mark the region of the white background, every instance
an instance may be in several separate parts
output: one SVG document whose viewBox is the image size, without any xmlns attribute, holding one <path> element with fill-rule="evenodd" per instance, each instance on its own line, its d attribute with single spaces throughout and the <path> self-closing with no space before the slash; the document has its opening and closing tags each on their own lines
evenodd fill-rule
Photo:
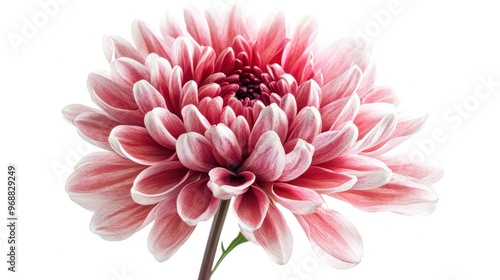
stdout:
<svg viewBox="0 0 500 280">
<path fill-rule="evenodd" d="M 495 1 L 433 1 L 427 0 L 299 1 L 254 1 L 248 8 L 260 20 L 274 8 L 283 7 L 290 22 L 295 22 L 301 15 L 312 14 L 320 20 L 320 38 L 325 43 L 356 34 L 356 30 L 368 30 L 378 68 L 378 84 L 393 86 L 403 98 L 401 108 L 429 115 L 426 128 L 406 144 L 406 149 L 416 155 L 439 157 L 445 166 L 445 176 L 435 187 L 440 197 L 439 207 L 431 216 L 415 218 L 388 213 L 366 213 L 330 199 L 329 204 L 353 221 L 363 236 L 365 251 L 363 261 L 355 268 L 344 271 L 332 269 L 316 261 L 307 240 L 295 220 L 289 219 L 295 239 L 293 256 L 286 266 L 275 265 L 260 248 L 249 243 L 239 246 L 223 263 L 212 279 L 334 279 L 439 280 L 500 279 L 498 264 L 500 250 L 498 160 L 500 153 L 499 144 L 500 85 L 495 85 L 481 101 L 474 94 L 479 87 L 480 93 L 487 94 L 480 81 L 482 77 L 500 82 L 500 15 Z M 86 77 L 89 72 L 108 67 L 101 48 L 101 36 L 115 34 L 130 39 L 130 23 L 136 18 L 144 20 L 156 30 L 163 13 L 169 9 L 179 12 L 187 3 L 204 8 L 223 2 L 179 1 L 86 1 L 68 0 L 24 43 L 16 47 L 7 39 L 14 34 L 22 36 L 23 18 L 33 21 L 33 16 L 43 11 L 36 0 L 2 1 L 0 5 L 1 91 L 0 130 L 0 169 L 4 171 L 10 162 L 18 166 L 18 273 L 9 273 L 5 261 L 0 266 L 0 279 L 100 279 L 131 280 L 196 279 L 210 223 L 201 224 L 185 245 L 168 262 L 158 263 L 146 249 L 147 228 L 125 241 L 115 242 L 104 241 L 87 229 L 92 214 L 70 201 L 64 190 L 64 181 L 77 159 L 93 149 L 79 138 L 74 127 L 63 120 L 60 111 L 66 105 L 73 103 L 92 104 L 86 89 Z M 222 238 L 227 245 L 238 230 L 230 214 Z M 0 230 L 0 260 L 6 259 L 7 229 L 3 221 Z M 396 11 L 379 23 L 375 19 L 386 11 L 392 1 L 397 5 Z M 0 192 L 0 216 L 6 216 L 6 190 Z M 462 116 L 455 110 L 464 107 Z M 433 133 L 442 135 L 433 140 Z"/>
</svg>

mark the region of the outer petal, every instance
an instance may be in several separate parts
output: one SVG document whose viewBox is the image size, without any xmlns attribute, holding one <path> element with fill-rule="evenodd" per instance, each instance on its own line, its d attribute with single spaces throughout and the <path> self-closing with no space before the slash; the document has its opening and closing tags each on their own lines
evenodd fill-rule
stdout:
<svg viewBox="0 0 500 280">
<path fill-rule="evenodd" d="M 272 204 L 270 204 L 265 218 L 260 228 L 253 231 L 249 231 L 242 228 L 242 232 L 247 239 L 261 246 L 273 261 L 279 264 L 286 264 L 291 256 L 293 245 L 293 236 L 284 218 L 276 206 Z"/>
<path fill-rule="evenodd" d="M 261 227 L 269 207 L 270 203 L 269 198 L 265 192 L 258 187 L 252 186 L 243 194 L 237 196 L 233 204 L 233 208 L 236 216 L 239 221 L 239 225 L 246 230 L 252 231 Z"/>
<path fill-rule="evenodd" d="M 316 191 L 324 194 L 328 194 L 336 192 L 344 191 L 351 188 L 356 182 L 356 177 L 352 175 L 348 174 L 344 174 L 337 172 L 324 168 L 316 166 L 311 166 L 306 172 L 299 177 L 289 182 L 291 184 L 302 187 L 312 189 Z"/>
<path fill-rule="evenodd" d="M 92 108 L 84 105 L 78 104 L 70 104 L 63 108 L 62 113 L 65 120 L 71 123 L 80 115 L 84 113 L 92 112 L 97 113 L 102 113 L 102 111 L 98 109 Z"/>
<path fill-rule="evenodd" d="M 177 138 L 182 134 L 186 132 L 182 120 L 177 116 L 164 108 L 156 108 L 146 114 L 144 121 L 146 129 L 152 138 L 158 143 L 163 146 L 172 150 L 175 150 Z"/>
<path fill-rule="evenodd" d="M 205 178 L 188 184 L 182 188 L 177 198 L 177 210 L 181 218 L 189 225 L 194 226 L 199 222 L 209 220 L 216 212 L 220 203 L 220 199 L 214 197 L 212 193 L 207 186 L 208 178 Z"/>
<path fill-rule="evenodd" d="M 351 189 L 356 190 L 361 190 L 377 188 L 389 182 L 391 178 L 392 172 L 390 168 L 385 165 L 382 161 L 373 158 L 357 155 L 348 155 L 337 158 L 328 164 L 323 165 L 342 174 L 348 174 L 357 178 L 357 182 L 353 185 Z"/>
<path fill-rule="evenodd" d="M 90 210 L 94 211 L 111 201 L 130 196 L 130 190 L 134 180 L 139 173 L 146 168 L 120 156 L 113 152 L 107 151 L 102 151 L 89 154 L 81 159 L 77 166 L 75 171 L 69 176 L 66 182 L 66 190 L 72 200 L 83 207 Z"/>
<path fill-rule="evenodd" d="M 288 136 L 288 140 L 298 138 L 303 139 L 308 142 L 312 143 L 314 139 L 321 131 L 322 122 L 320 112 L 314 107 L 304 107 L 298 114 L 291 124 L 290 128 L 290 132 Z"/>
<path fill-rule="evenodd" d="M 212 151 L 213 147 L 207 139 L 201 135 L 195 132 L 190 132 L 181 135 L 178 139 L 176 143 L 176 147 L 177 155 L 184 166 L 185 166 L 189 169 L 203 172 L 207 172 L 218 165 L 216 161 Z"/>
<path fill-rule="evenodd" d="M 132 37 L 135 44 L 144 57 L 151 53 L 156 53 L 160 56 L 165 58 L 170 59 L 170 49 L 166 48 L 164 42 L 154 34 L 148 26 L 142 21 L 137 20 L 133 22 L 132 29 Z"/>
<path fill-rule="evenodd" d="M 371 103 L 361 105 L 358 114 L 355 119 L 354 122 L 358 128 L 359 133 L 357 142 L 351 153 L 356 153 L 376 145 L 387 139 L 393 132 L 397 124 L 397 114 L 393 105 L 385 103 Z"/>
<path fill-rule="evenodd" d="M 131 87 L 137 82 L 141 80 L 150 80 L 150 75 L 146 67 L 142 64 L 134 60 L 127 57 L 123 57 L 112 61 L 111 66 L 111 76 L 116 83 L 124 85 Z"/>
<path fill-rule="evenodd" d="M 102 43 L 104 52 L 108 62 L 112 62 L 112 61 L 121 57 L 128 57 L 133 59 L 143 64 L 144 59 L 133 45 L 125 39 L 118 36 L 104 36 Z"/>
<path fill-rule="evenodd" d="M 346 269 L 357 265 L 361 260 L 363 253 L 363 246 L 360 234 L 351 222 L 340 214 L 332 210 L 319 207 L 315 213 L 303 216 L 295 215 L 306 234 L 310 240 L 315 252 L 322 261 L 335 268 L 342 269 Z"/>
<path fill-rule="evenodd" d="M 140 164 L 149 165 L 153 165 L 167 159 L 171 158 L 174 152 L 160 145 L 152 138 L 144 127 L 121 125 L 114 128 L 110 133 L 109 142 L 111 146 L 117 153 L 134 161 Z"/>
<path fill-rule="evenodd" d="M 192 233 L 196 227 L 190 226 L 183 221 L 177 212 L 176 203 L 176 199 L 172 199 L 160 203 L 155 207 L 154 212 L 155 221 L 148 237 L 148 247 L 150 251 L 158 261 L 166 261 L 182 246 Z"/>
<path fill-rule="evenodd" d="M 90 223 L 90 230 L 104 239 L 113 241 L 126 239 L 132 235 L 148 223 L 147 217 L 154 206 L 136 204 L 130 197 L 126 197 L 117 200 L 111 201 L 95 211 Z"/>
<path fill-rule="evenodd" d="M 111 147 L 108 141 L 109 136 L 112 129 L 121 124 L 111 119 L 102 112 L 87 112 L 79 115 L 74 120 L 74 125 L 77 127 L 80 134 L 84 139 L 95 145 L 105 149 L 111 150 Z"/>
<path fill-rule="evenodd" d="M 418 180 L 398 174 L 393 174 L 391 181 L 387 184 L 379 188 L 367 190 L 350 190 L 345 192 L 334 194 L 334 197 L 344 200 L 352 204 L 352 205 L 365 211 L 377 212 L 382 211 L 389 211 L 406 215 L 426 215 L 433 212 L 437 204 L 438 198 L 433 189 L 422 184 Z"/>
<path fill-rule="evenodd" d="M 253 172 L 257 177 L 257 181 L 270 182 L 274 181 L 280 177 L 285 167 L 285 151 L 276 132 L 271 130 L 263 133 L 257 142 L 252 152 L 242 165 L 241 170 Z"/>
<path fill-rule="evenodd" d="M 184 12 L 184 17 L 186 24 L 187 30 L 192 37 L 201 45 L 206 46 L 211 46 L 210 30 L 207 22 L 200 11 L 193 7 L 188 7 Z"/>
<path fill-rule="evenodd" d="M 322 107 L 321 107 L 320 111 L 323 123 L 323 130 L 335 130 L 345 123 L 354 120 L 359 110 L 360 102 L 358 95 L 355 93 L 349 97 L 345 97 L 334 101 Z"/>
<path fill-rule="evenodd" d="M 321 205 L 324 201 L 320 195 L 315 191 L 310 189 L 292 185 L 285 183 L 278 183 L 273 184 L 270 191 L 276 201 L 288 209 L 292 212 L 299 215 L 305 215 L 313 213 L 317 207 Z"/>
<path fill-rule="evenodd" d="M 167 108 L 166 105 L 165 100 L 161 94 L 161 93 L 156 90 L 150 83 L 145 80 L 142 80 L 136 83 L 135 83 L 133 87 L 134 97 L 141 111 L 145 114 L 157 107 Z"/>
<path fill-rule="evenodd" d="M 261 26 L 258 34 L 257 45 L 262 63 L 261 67 L 270 64 L 277 62 L 279 63 L 281 61 L 274 61 L 275 56 L 281 52 L 284 47 L 284 43 L 286 40 L 286 25 L 284 13 L 281 11 L 277 11 L 279 12 L 274 13 L 267 17 L 263 24 Z"/>
<path fill-rule="evenodd" d="M 146 205 L 158 203 L 159 202 L 170 198 L 176 196 L 184 185 L 200 178 L 188 170 L 178 161 L 168 161 L 168 162 L 157 164 L 149 167 L 139 174 L 135 180 L 131 192 L 132 197 L 137 203 Z"/>
<path fill-rule="evenodd" d="M 324 132 L 320 134 L 313 140 L 312 144 L 315 148 L 315 152 L 313 158 L 312 164 L 320 164 L 329 161 L 342 154 L 353 146 L 358 136 L 357 127 L 351 122 L 347 122 L 341 130 L 337 131 L 330 131 Z"/>
<path fill-rule="evenodd" d="M 422 128 L 427 116 L 421 116 L 415 117 L 406 115 L 402 113 L 398 113 L 398 122 L 394 130 L 388 138 L 375 146 L 364 151 L 363 150 L 363 154 L 373 157 L 384 154 L 400 144 L 416 133 Z"/>
<path fill-rule="evenodd" d="M 395 173 L 396 173 L 419 180 L 422 184 L 431 185 L 437 182 L 442 178 L 444 174 L 444 170 L 443 166 L 441 162 L 435 159 L 430 159 L 424 162 L 416 162 L 412 161 L 405 156 L 391 156 L 385 155 L 378 158 L 382 161 Z"/>
<path fill-rule="evenodd" d="M 281 181 L 287 181 L 292 180 L 298 177 L 304 173 L 309 167 L 311 163 L 314 152 L 314 146 L 301 139 L 295 139 L 297 140 L 294 147 L 292 151 L 291 151 L 285 155 L 285 166 L 282 174 L 279 179 Z M 286 146 L 287 145 L 293 142 L 287 142 Z"/>
</svg>

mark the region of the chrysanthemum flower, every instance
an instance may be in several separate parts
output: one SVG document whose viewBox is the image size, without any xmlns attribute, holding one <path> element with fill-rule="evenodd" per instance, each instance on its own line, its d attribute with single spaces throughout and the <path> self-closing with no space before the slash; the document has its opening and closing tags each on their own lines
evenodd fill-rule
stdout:
<svg viewBox="0 0 500 280">
<path fill-rule="evenodd" d="M 149 249 L 158 261 L 166 261 L 188 239 L 198 223 L 211 219 L 222 204 L 230 203 L 243 235 L 249 240 L 263 248 L 273 261 L 283 265 L 290 257 L 293 243 L 292 234 L 279 209 L 287 209 L 295 215 L 319 257 L 332 267 L 347 268 L 359 263 L 363 252 L 361 237 L 353 224 L 337 212 L 325 206 L 324 196 L 341 199 L 365 211 L 389 211 L 410 215 L 432 213 L 438 198 L 431 187 L 442 175 L 441 167 L 435 164 L 409 162 L 407 155 L 387 154 L 422 127 L 425 117 L 411 117 L 397 109 L 398 98 L 391 89 L 374 85 L 375 71 L 368 48 L 353 40 L 341 40 L 321 50 L 316 43 L 317 21 L 311 17 L 304 17 L 293 30 L 287 30 L 283 12 L 272 13 L 259 28 L 251 17 L 237 5 L 228 10 L 207 10 L 204 16 L 194 8 L 186 8 L 183 21 L 169 13 L 161 24 L 161 37 L 141 21 L 134 21 L 132 29 L 133 44 L 117 36 L 105 37 L 103 41 L 104 52 L 110 63 L 110 71 L 90 73 L 88 85 L 92 99 L 100 109 L 79 105 L 69 105 L 63 110 L 65 117 L 77 127 L 80 135 L 91 143 L 105 149 L 82 158 L 67 182 L 66 189 L 73 201 L 94 212 L 90 229 L 104 239 L 117 240 L 129 237 L 154 220 L 148 239 Z"/>
</svg>

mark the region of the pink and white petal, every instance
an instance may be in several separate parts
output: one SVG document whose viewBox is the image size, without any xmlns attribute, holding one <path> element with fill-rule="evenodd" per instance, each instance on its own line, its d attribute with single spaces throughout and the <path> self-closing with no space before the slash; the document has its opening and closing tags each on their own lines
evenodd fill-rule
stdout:
<svg viewBox="0 0 500 280">
<path fill-rule="evenodd" d="M 387 139 L 395 130 L 398 120 L 397 114 L 393 105 L 385 103 L 370 103 L 368 104 L 363 104 L 360 106 L 358 114 L 354 120 L 354 123 L 358 128 L 359 133 L 357 141 L 351 152 L 353 153 L 357 153 L 377 145 Z"/>
<path fill-rule="evenodd" d="M 109 136 L 112 129 L 121 124 L 109 118 L 109 117 L 102 112 L 87 112 L 79 115 L 74 119 L 74 124 L 78 129 L 79 134 L 86 140 L 95 145 L 99 147 L 104 149 L 111 150 L 111 147 L 108 141 Z"/>
<path fill-rule="evenodd" d="M 296 77 L 302 77 L 302 71 L 306 65 L 306 60 L 302 58 L 309 56 L 308 55 L 311 50 L 312 43 L 316 37 L 317 33 L 318 21 L 312 16 L 302 18 L 297 25 L 289 43 L 285 48 L 283 52 L 282 61 L 283 68 L 288 73 Z M 306 82 L 299 79 L 299 83 Z"/>
<path fill-rule="evenodd" d="M 202 46 L 211 46 L 211 40 L 209 27 L 207 22 L 204 18 L 202 13 L 196 8 L 191 6 L 184 10 L 184 20 L 185 20 L 188 33 Z"/>
<path fill-rule="evenodd" d="M 322 194 L 329 194 L 337 192 L 341 192 L 350 189 L 356 183 L 357 179 L 355 176 L 349 174 L 345 174 L 338 172 L 333 171 L 328 169 L 316 166 L 310 166 L 310 168 L 303 174 L 299 177 L 295 179 L 288 182 L 290 184 L 314 190 Z"/>
<path fill-rule="evenodd" d="M 293 245 L 293 236 L 283 216 L 277 207 L 271 203 L 267 212 L 267 214 L 260 228 L 253 231 L 249 231 L 242 228 L 241 229 L 242 234 L 249 240 L 261 246 L 271 259 L 278 264 L 286 264 L 291 257 Z"/>
<path fill-rule="evenodd" d="M 189 132 L 181 135 L 178 139 L 176 143 L 176 147 L 177 155 L 182 164 L 186 167 L 191 170 L 205 172 L 209 172 L 210 170 L 218 165 L 215 158 L 213 154 L 213 147 L 207 139 L 202 135 L 195 132 Z"/>
<path fill-rule="evenodd" d="M 114 151 L 126 158 L 143 165 L 153 165 L 170 158 L 174 155 L 174 151 L 166 148 L 157 143 L 149 134 L 145 127 L 121 125 L 115 127 L 111 132 L 109 138 L 109 142 Z"/>
<path fill-rule="evenodd" d="M 169 99 L 169 85 L 168 83 L 170 79 L 170 75 L 172 70 L 172 67 L 169 61 L 162 57 L 161 57 L 154 53 L 147 56 L 146 62 L 146 66 L 150 73 L 151 79 L 150 77 L 151 85 L 159 91 L 163 96 L 167 106 L 167 108 L 172 109 L 172 105 Z"/>
<path fill-rule="evenodd" d="M 206 97 L 201 100 L 199 104 L 199 109 L 202 115 L 203 115 L 207 118 L 208 122 L 212 124 L 216 124 L 220 122 L 220 118 L 222 113 L 223 105 L 223 99 L 219 96 L 213 97 L 215 98 Z"/>
<path fill-rule="evenodd" d="M 66 182 L 65 188 L 71 199 L 83 207 L 92 211 L 95 211 L 108 201 L 130 196 L 130 190 L 136 177 L 147 167 L 139 165 L 110 151 L 101 151 L 92 153 L 83 157 L 75 167 L 75 171 L 69 176 Z"/>
<path fill-rule="evenodd" d="M 327 83 L 343 74 L 347 70 L 354 65 L 357 65 L 363 73 L 367 72 L 371 66 L 371 60 L 370 55 L 371 49 L 365 45 L 361 44 L 354 39 L 343 39 L 333 43 L 324 50 L 318 53 L 315 61 L 317 62 L 316 69 L 321 69 L 324 79 Z"/>
<path fill-rule="evenodd" d="M 323 130 L 336 130 L 340 128 L 340 126 L 347 122 L 353 121 L 358 113 L 360 102 L 358 95 L 355 92 L 352 96 L 348 97 L 344 97 L 340 99 L 334 101 L 320 108 L 320 112 L 323 123 Z"/>
<path fill-rule="evenodd" d="M 314 152 L 314 146 L 301 139 L 295 139 L 297 140 L 293 149 L 293 150 L 285 154 L 285 166 L 281 176 L 280 176 L 279 180 L 284 182 L 292 180 L 298 177 L 304 173 L 310 166 Z M 285 146 L 286 146 L 292 142 L 287 142 Z"/>
<path fill-rule="evenodd" d="M 317 207 L 321 205 L 324 201 L 322 197 L 315 191 L 311 189 L 297 186 L 285 183 L 278 182 L 273 184 L 271 188 L 270 192 L 275 200 L 293 213 L 300 215 L 305 215 L 313 213 Z"/>
<path fill-rule="evenodd" d="M 267 195 L 263 190 L 258 187 L 254 186 L 250 186 L 246 192 L 236 197 L 233 204 L 233 209 L 239 224 L 243 229 L 250 231 L 260 228 L 266 216 L 270 203 L 269 197 Z"/>
<path fill-rule="evenodd" d="M 233 5 L 232 9 L 229 14 L 227 34 L 229 41 L 238 36 L 242 36 L 245 40 L 255 40 L 257 32 L 257 26 L 254 17 L 244 12 L 243 8 L 241 4 Z"/>
<path fill-rule="evenodd" d="M 233 132 L 234 132 L 240 146 L 242 150 L 243 155 L 247 155 L 249 151 L 248 150 L 248 141 L 250 134 L 250 127 L 247 121 L 242 115 L 236 117 L 236 119 L 232 122 L 230 127 Z"/>
<path fill-rule="evenodd" d="M 285 152 L 278 135 L 275 131 L 271 130 L 263 133 L 260 137 L 255 145 L 255 147 L 247 159 L 246 159 L 241 168 L 242 171 L 252 171 L 256 176 L 258 182 L 271 182 L 277 180 L 281 175 L 284 169 L 286 161 Z"/>
<path fill-rule="evenodd" d="M 200 85 L 208 81 L 208 77 L 214 73 L 216 56 L 215 51 L 210 47 L 206 47 L 201 50 L 200 59 L 195 62 L 194 79 L 195 82 Z M 210 96 L 214 97 L 215 95 Z M 222 74 L 224 73 L 219 73 Z"/>
<path fill-rule="evenodd" d="M 303 107 L 298 114 L 291 124 L 289 130 L 288 140 L 292 140 L 297 138 L 302 139 L 308 142 L 308 143 L 312 143 L 316 136 L 321 132 L 322 126 L 322 119 L 320 113 L 316 107 Z"/>
<path fill-rule="evenodd" d="M 182 114 L 184 122 L 185 130 L 188 132 L 195 132 L 200 134 L 204 134 L 207 129 L 211 126 L 210 123 L 202 113 L 198 109 L 195 105 L 188 105 L 182 109 Z"/>
<path fill-rule="evenodd" d="M 128 41 L 121 37 L 117 36 L 104 36 L 102 42 L 104 52 L 107 59 L 110 64 L 114 60 L 123 57 L 128 57 L 137 61 L 140 63 L 144 63 L 144 58 L 132 44 Z"/>
<path fill-rule="evenodd" d="M 132 25 L 132 38 L 140 53 L 145 57 L 151 53 L 155 53 L 162 57 L 167 58 L 165 59 L 170 60 L 170 50 L 163 41 L 163 40 L 153 33 L 149 27 L 143 21 L 135 20 Z"/>
<path fill-rule="evenodd" d="M 172 64 L 180 67 L 183 71 L 184 76 L 185 80 L 192 80 L 194 77 L 194 66 L 193 64 L 194 48 L 192 44 L 187 37 L 177 37 L 174 41 L 172 47 L 172 51 L 171 60 Z"/>
<path fill-rule="evenodd" d="M 353 65 L 344 72 L 339 76 L 323 85 L 321 89 L 322 95 L 321 106 L 325 106 L 337 100 L 347 97 L 349 97 L 356 93 L 357 88 L 358 88 L 361 81 L 362 75 L 362 71 L 357 65 Z"/>
<path fill-rule="evenodd" d="M 210 179 L 207 184 L 208 188 L 212 191 L 214 197 L 226 200 L 231 198 L 242 194 L 246 192 L 249 187 L 255 182 L 256 177 L 252 172 L 244 171 L 236 174 L 225 168 L 217 167 L 209 171 L 208 176 L 209 174 Z"/>
<path fill-rule="evenodd" d="M 351 190 L 344 192 L 333 194 L 334 197 L 345 201 L 362 210 L 372 212 L 389 211 L 405 215 L 410 215 L 414 216 L 421 215 L 427 215 L 433 212 L 437 205 L 438 198 L 434 190 L 413 178 L 394 173 L 389 183 L 379 188 L 367 190 Z"/>
<path fill-rule="evenodd" d="M 216 212 L 220 203 L 220 199 L 213 196 L 212 193 L 207 186 L 208 178 L 205 178 L 188 184 L 182 188 L 177 198 L 177 210 L 180 216 L 188 225 L 193 226 L 202 221 L 205 221 L 211 218 Z"/>
<path fill-rule="evenodd" d="M 80 115 L 84 113 L 103 113 L 101 110 L 93 108 L 80 104 L 72 104 L 65 106 L 62 110 L 63 118 L 67 121 L 71 123 L 73 123 L 76 118 Z"/>
<path fill-rule="evenodd" d="M 385 153 L 391 150 L 403 142 L 416 133 L 422 128 L 427 116 L 409 116 L 403 113 L 399 112 L 398 115 L 398 122 L 392 134 L 388 138 L 377 145 L 363 151 L 363 154 L 372 157 L 376 157 Z"/>
<path fill-rule="evenodd" d="M 315 107 L 318 109 L 320 108 L 321 96 L 322 95 L 320 86 L 313 80 L 309 80 L 298 87 L 296 95 L 297 108 L 300 112 L 302 108 L 309 106 Z"/>
<path fill-rule="evenodd" d="M 322 166 L 337 172 L 354 176 L 357 178 L 357 182 L 352 186 L 351 190 L 364 190 L 377 188 L 389 182 L 391 178 L 392 172 L 391 170 L 384 162 L 374 158 L 358 155 L 345 155 L 337 158 L 333 161 Z"/>
<path fill-rule="evenodd" d="M 316 212 L 312 214 L 300 216 L 301 215 L 295 215 L 300 224 L 311 242 L 313 248 L 320 260 L 333 267 L 339 269 L 345 269 L 350 268 L 358 264 L 361 260 L 363 253 L 363 245 L 361 237 L 354 225 L 342 215 L 332 210 L 318 207 Z"/>
<path fill-rule="evenodd" d="M 132 92 L 129 87 L 124 86 L 115 82 L 109 77 L 109 73 L 103 72 L 93 72 L 88 75 L 87 84 L 89 91 L 93 96 L 90 96 L 94 99 L 96 98 L 106 104 L 112 107 L 124 109 L 134 109 L 138 108 L 135 102 Z"/>
<path fill-rule="evenodd" d="M 181 94 L 183 85 L 184 77 L 183 70 L 178 65 L 174 65 L 170 74 L 168 84 L 168 96 L 166 99 L 171 107 L 169 110 L 177 115 L 181 110 Z"/>
<path fill-rule="evenodd" d="M 147 130 L 150 135 L 156 142 L 165 147 L 174 151 L 176 147 L 176 141 L 178 137 L 182 134 L 186 132 L 182 120 L 177 116 L 164 108 L 156 108 L 148 112 L 145 116 L 144 123 Z"/>
<path fill-rule="evenodd" d="M 285 113 L 287 117 L 288 123 L 292 123 L 295 118 L 297 114 L 297 104 L 294 95 L 290 93 L 284 95 L 281 100 L 279 104 L 279 106 Z"/>
<path fill-rule="evenodd" d="M 154 206 L 152 205 L 141 205 L 134 202 L 129 196 L 115 201 L 111 201 L 95 211 L 90 223 L 90 230 L 104 239 L 112 241 L 124 240 L 132 235 L 144 226 L 148 216 Z"/>
<path fill-rule="evenodd" d="M 184 185 L 199 179 L 199 175 L 186 169 L 179 161 L 169 161 L 168 162 L 157 164 L 149 167 L 139 174 L 134 181 L 133 186 L 130 192 L 133 199 L 136 203 L 147 205 L 154 204 L 173 197 L 177 195 Z"/>
<path fill-rule="evenodd" d="M 184 222 L 177 212 L 176 201 L 174 198 L 160 203 L 155 208 L 155 220 L 148 237 L 148 247 L 151 253 L 154 255 L 155 259 L 162 262 L 167 260 L 183 245 L 190 236 L 194 230 L 196 226 L 190 226 Z"/>
<path fill-rule="evenodd" d="M 142 80 L 136 83 L 135 83 L 133 87 L 134 97 L 138 106 L 141 111 L 145 114 L 157 107 L 167 108 L 164 97 L 146 80 Z"/>
<path fill-rule="evenodd" d="M 443 177 L 444 173 L 444 169 L 442 164 L 439 160 L 435 159 L 428 159 L 424 162 L 420 162 L 414 161 L 405 156 L 385 155 L 377 158 L 382 161 L 395 173 L 396 173 L 419 180 L 422 184 L 431 185 L 439 181 Z"/>
<path fill-rule="evenodd" d="M 332 160 L 337 157 L 341 155 L 348 150 L 352 148 L 355 142 L 358 137 L 358 131 L 356 126 L 351 122 L 347 122 L 342 128 L 341 130 L 335 131 L 328 131 L 321 133 L 313 140 L 312 145 L 314 146 L 315 150 L 312 161 L 312 164 L 315 165 L 327 162 Z"/>
<path fill-rule="evenodd" d="M 186 82 L 183 87 L 181 91 L 181 107 L 184 107 L 191 104 L 197 106 L 199 97 L 198 94 L 198 85 L 193 80 L 189 80 L 191 81 Z"/>
<path fill-rule="evenodd" d="M 186 27 L 183 20 L 175 13 L 167 11 L 164 16 L 163 20 L 161 22 L 160 27 L 160 31 L 163 37 L 167 42 L 171 43 L 180 36 L 186 36 L 187 32 Z"/>
<path fill-rule="evenodd" d="M 127 87 L 131 87 L 137 82 L 141 80 L 150 80 L 150 75 L 148 69 L 142 64 L 130 58 L 126 57 L 122 57 L 111 62 L 111 76 L 115 82 L 122 85 L 126 85 Z"/>
<path fill-rule="evenodd" d="M 281 10 L 276 12 L 269 15 L 261 26 L 259 31 L 257 40 L 256 45 L 259 51 L 260 56 L 261 60 L 261 68 L 266 65 L 274 63 L 278 63 L 281 61 L 273 61 L 276 55 L 282 51 L 284 47 L 284 43 L 286 40 L 286 23 L 284 14 Z"/>
<path fill-rule="evenodd" d="M 229 168 L 234 168 L 240 165 L 242 161 L 242 151 L 237 138 L 233 131 L 229 128 L 223 124 L 220 123 L 211 127 L 205 132 L 205 136 L 207 140 L 211 143 L 215 150 L 214 153 L 219 164 L 223 166 L 227 166 Z"/>
<path fill-rule="evenodd" d="M 279 138 L 281 143 L 285 142 L 288 131 L 288 120 L 286 114 L 277 105 L 273 103 L 262 110 L 255 123 L 250 134 L 249 143 L 249 149 L 252 150 L 255 146 L 258 140 L 265 132 L 270 131 L 275 131 L 275 132 Z"/>
<path fill-rule="evenodd" d="M 138 108 L 133 96 L 132 91 L 127 89 L 111 80 L 102 73 L 89 73 L 87 84 L 92 100 L 115 120 L 121 123 L 136 125 L 142 125 L 144 115 Z"/>
<path fill-rule="evenodd" d="M 365 95 L 361 101 L 363 103 L 387 103 L 392 104 L 396 106 L 398 105 L 400 101 L 400 97 L 396 94 L 394 90 L 388 87 L 374 87 Z"/>
</svg>

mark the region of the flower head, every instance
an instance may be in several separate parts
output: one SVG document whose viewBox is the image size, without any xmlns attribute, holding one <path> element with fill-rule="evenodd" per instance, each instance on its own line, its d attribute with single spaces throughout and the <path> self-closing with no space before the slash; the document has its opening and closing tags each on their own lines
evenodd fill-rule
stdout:
<svg viewBox="0 0 500 280">
<path fill-rule="evenodd" d="M 271 13 L 260 27 L 237 5 L 225 11 L 209 10 L 203 15 L 195 8 L 186 8 L 183 21 L 167 13 L 159 36 L 141 21 L 134 21 L 132 30 L 133 44 L 117 36 L 104 37 L 104 52 L 110 63 L 110 71 L 90 73 L 87 84 L 92 98 L 100 109 L 79 105 L 69 105 L 64 110 L 65 117 L 75 125 L 83 138 L 105 150 L 88 155 L 80 161 L 65 187 L 73 201 L 94 212 L 90 228 L 104 239 L 115 240 L 125 239 L 154 220 L 148 239 L 149 249 L 159 261 L 167 260 L 189 237 L 198 223 L 212 218 L 222 201 L 230 200 L 242 233 L 249 240 L 261 246 L 276 263 L 285 264 L 292 253 L 292 234 L 277 204 L 293 213 L 309 238 L 315 251 L 322 260 L 337 268 L 351 267 L 360 261 L 363 252 L 361 238 L 354 225 L 340 214 L 326 207 L 323 198 L 328 196 L 349 202 L 355 207 L 368 211 L 390 211 L 409 215 L 433 212 L 438 197 L 430 186 L 441 178 L 442 168 L 434 163 L 413 163 L 400 156 L 387 153 L 418 130 L 426 117 L 411 117 L 397 109 L 398 98 L 391 89 L 374 85 L 375 71 L 368 48 L 353 40 L 341 40 L 322 50 L 315 43 L 317 23 L 313 17 L 304 17 L 293 30 L 287 30 L 283 12 Z"/>
</svg>

